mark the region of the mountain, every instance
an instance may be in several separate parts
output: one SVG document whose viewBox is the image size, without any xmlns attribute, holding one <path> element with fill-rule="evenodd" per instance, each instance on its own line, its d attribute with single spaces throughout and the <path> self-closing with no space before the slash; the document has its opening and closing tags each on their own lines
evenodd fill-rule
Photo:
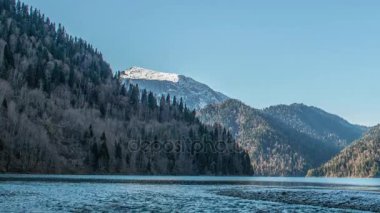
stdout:
<svg viewBox="0 0 380 213">
<path fill-rule="evenodd" d="M 159 72 L 143 68 L 137 67 L 133 67 L 120 73 L 120 77 L 125 80 L 123 81 L 126 85 L 133 84 L 138 84 L 141 89 L 145 89 L 154 92 L 158 96 L 170 94 L 172 96 L 176 96 L 179 100 L 179 98 L 183 98 L 184 103 L 186 103 L 187 107 L 191 109 L 199 109 L 204 107 L 209 104 L 220 103 L 228 99 L 228 97 L 220 92 L 216 92 L 206 85 L 196 81 L 191 78 L 181 75 L 171 73 L 167 73 Z"/>
<path fill-rule="evenodd" d="M 273 117 L 264 111 L 252 108 L 237 100 L 232 99 L 220 104 L 210 105 L 199 111 L 198 118 L 203 122 L 210 125 L 217 123 L 228 129 L 236 139 L 237 143 L 247 150 L 250 156 L 255 175 L 284 176 L 304 176 L 308 170 L 322 164 L 339 152 L 339 149 L 332 144 L 319 140 L 297 130 L 285 124 L 281 121 Z"/>
<path fill-rule="evenodd" d="M 329 161 L 317 169 L 313 169 L 308 172 L 308 176 L 317 176 L 340 177 L 380 177 L 380 124 L 379 126 L 374 127 L 362 138 L 343 150 L 339 154 Z"/>
<path fill-rule="evenodd" d="M 318 108 L 311 106 L 307 106 L 303 104 L 292 104 L 290 105 L 280 105 L 274 106 L 264 109 L 265 112 L 284 123 L 292 128 L 313 138 L 327 143 L 331 143 L 340 149 L 343 149 L 354 141 L 363 136 L 364 132 L 366 132 L 368 128 L 361 126 L 352 124 L 338 116 L 326 112 Z"/>
<path fill-rule="evenodd" d="M 113 74 L 108 63 L 104 61 L 101 53 L 82 39 L 76 38 L 67 34 L 64 27 L 53 23 L 39 11 L 30 9 L 25 4 L 11 0 L 1 0 L 0 5 L 0 172 L 93 174 L 106 173 L 136 174 L 231 175 L 247 175 L 252 173 L 248 155 L 233 141 L 231 134 L 218 126 L 205 126 L 195 117 L 195 113 L 170 97 L 163 97 L 157 100 L 153 93 L 145 90 L 141 92 L 137 86 L 131 84 L 127 87 L 121 85 L 118 76 Z M 222 141 L 223 149 L 216 153 L 214 147 Z"/>
<path fill-rule="evenodd" d="M 218 123 L 232 132 L 238 143 L 250 153 L 251 161 L 256 175 L 305 175 L 310 168 L 315 168 L 328 160 L 353 141 L 361 137 L 368 128 L 351 124 L 338 116 L 326 112 L 318 108 L 301 104 L 271 106 L 263 110 L 258 110 L 247 106 L 236 100 L 230 100 L 225 96 L 212 90 L 208 87 L 184 76 L 171 73 L 164 73 L 136 67 L 129 69 L 119 74 L 125 85 L 138 84 L 140 88 L 152 90 L 159 96 L 169 94 L 178 97 L 183 97 L 186 104 L 191 108 L 200 109 L 198 116 L 202 122 L 211 125 Z"/>
</svg>

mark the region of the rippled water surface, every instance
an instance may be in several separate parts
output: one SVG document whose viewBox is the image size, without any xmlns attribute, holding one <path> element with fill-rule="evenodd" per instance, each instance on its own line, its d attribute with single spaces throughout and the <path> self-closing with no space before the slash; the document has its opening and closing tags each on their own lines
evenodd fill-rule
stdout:
<svg viewBox="0 0 380 213">
<path fill-rule="evenodd" d="M 380 212 L 380 179 L 344 179 L 322 178 L 298 178 L 210 177 L 136 176 L 76 176 L 54 175 L 0 175 L 0 212 L 23 212 L 92 211 L 149 211 L 168 212 L 172 211 L 187 212 L 211 211 L 276 212 L 354 212 L 366 211 Z"/>
</svg>

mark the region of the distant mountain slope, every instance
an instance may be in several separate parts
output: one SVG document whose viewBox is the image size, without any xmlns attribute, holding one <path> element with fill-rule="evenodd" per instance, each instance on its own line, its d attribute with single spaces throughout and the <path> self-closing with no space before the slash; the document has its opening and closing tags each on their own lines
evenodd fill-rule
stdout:
<svg viewBox="0 0 380 213">
<path fill-rule="evenodd" d="M 275 118 L 280 120 L 286 124 L 300 132 L 308 135 L 313 138 L 326 142 L 335 144 L 339 148 L 341 149 L 345 147 L 355 140 L 361 137 L 367 129 L 366 127 L 351 124 L 340 117 L 326 112 L 318 108 L 301 104 L 293 104 L 291 105 L 280 105 L 274 106 L 264 109 L 264 111 Z"/>
<path fill-rule="evenodd" d="M 267 113 L 250 107 L 237 100 L 228 100 L 221 104 L 211 105 L 199 111 L 198 116 L 200 120 L 208 124 L 219 123 L 231 131 L 240 145 L 247 150 L 250 156 L 255 175 L 288 176 L 294 175 L 299 176 L 306 175 L 307 170 L 323 163 L 328 160 L 339 151 L 334 145 L 318 140 L 289 127 L 271 116 Z"/>
<path fill-rule="evenodd" d="M 317 176 L 340 177 L 380 177 L 380 124 L 370 130 L 364 137 L 345 149 L 335 157 L 317 169 L 313 169 L 308 172 L 308 176 Z"/>
<path fill-rule="evenodd" d="M 191 109 L 199 109 L 204 107 L 209 104 L 220 103 L 228 99 L 228 97 L 220 92 L 216 92 L 206 85 L 196 81 L 191 78 L 181 75 L 171 73 L 167 73 L 159 72 L 143 68 L 137 67 L 133 67 L 127 70 L 126 70 L 119 75 L 124 81 L 125 84 L 138 84 L 141 89 L 145 89 L 153 92 L 159 96 L 169 94 L 177 97 L 177 99 L 183 98 L 185 104 Z"/>
</svg>

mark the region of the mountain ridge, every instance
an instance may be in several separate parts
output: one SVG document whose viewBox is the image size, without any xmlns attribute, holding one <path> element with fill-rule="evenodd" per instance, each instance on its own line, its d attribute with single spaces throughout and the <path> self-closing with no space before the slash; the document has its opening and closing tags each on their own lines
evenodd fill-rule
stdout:
<svg viewBox="0 0 380 213">
<path fill-rule="evenodd" d="M 337 115 L 329 113 L 324 110 L 314 106 L 309 106 L 302 103 L 293 103 L 295 104 L 285 105 L 283 104 L 271 106 L 262 110 L 289 126 L 316 139 L 330 143 L 334 143 L 337 147 L 341 149 L 349 145 L 353 141 L 361 137 L 368 129 L 367 127 L 349 123 L 348 121 Z"/>
<path fill-rule="evenodd" d="M 233 134 L 236 140 L 242 147 L 248 151 L 255 174 L 263 176 L 302 176 L 306 175 L 307 170 L 314 167 L 313 165 L 320 165 L 328 160 L 340 150 L 335 147 L 317 140 L 305 134 L 299 132 L 285 125 L 276 119 L 261 110 L 253 108 L 238 100 L 230 99 L 220 104 L 210 105 L 205 108 L 200 110 L 197 115 L 200 120 L 207 124 L 219 123 Z"/>
</svg>

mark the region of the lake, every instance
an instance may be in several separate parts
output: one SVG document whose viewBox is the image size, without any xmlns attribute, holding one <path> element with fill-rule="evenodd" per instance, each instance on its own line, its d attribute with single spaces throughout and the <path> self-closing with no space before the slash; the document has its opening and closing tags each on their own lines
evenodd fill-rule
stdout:
<svg viewBox="0 0 380 213">
<path fill-rule="evenodd" d="M 380 212 L 380 179 L 322 178 L 248 177 L 174 176 L 125 176 L 103 175 L 31 175 L 1 174 L 0 179 L 0 212 L 63 212 L 72 211 L 76 212 L 111 211 L 138 212 L 142 211 L 155 212 L 197 212 L 202 211 L 215 212 L 229 212 L 233 211 L 250 212 L 358 212 L 365 211 Z"/>
</svg>

